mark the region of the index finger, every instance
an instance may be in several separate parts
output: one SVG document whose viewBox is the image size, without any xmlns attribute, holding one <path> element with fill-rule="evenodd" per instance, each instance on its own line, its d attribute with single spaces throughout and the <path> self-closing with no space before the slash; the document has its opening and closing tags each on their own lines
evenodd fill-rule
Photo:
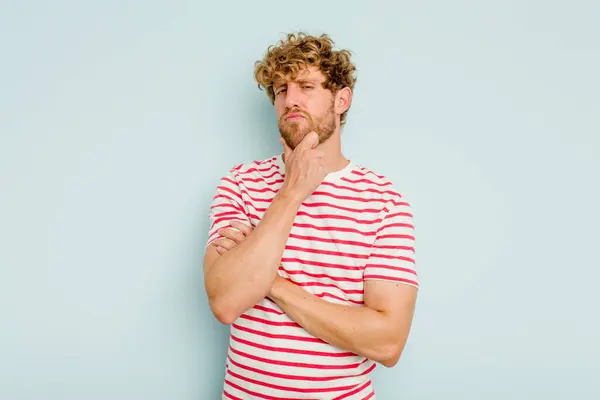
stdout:
<svg viewBox="0 0 600 400">
<path fill-rule="evenodd" d="M 239 230 L 246 236 L 247 236 L 252 232 L 252 228 L 246 224 L 239 221 L 233 221 L 229 224 L 234 228 L 235 228 Z"/>
<path fill-rule="evenodd" d="M 318 134 L 314 131 L 311 131 L 304 137 L 298 146 L 298 147 L 309 148 L 316 148 L 319 143 L 319 138 Z"/>
<path fill-rule="evenodd" d="M 284 150 L 284 162 L 286 163 L 288 162 L 292 152 L 292 150 L 287 144 L 283 138 L 280 138 L 280 142 L 282 143 Z"/>
</svg>

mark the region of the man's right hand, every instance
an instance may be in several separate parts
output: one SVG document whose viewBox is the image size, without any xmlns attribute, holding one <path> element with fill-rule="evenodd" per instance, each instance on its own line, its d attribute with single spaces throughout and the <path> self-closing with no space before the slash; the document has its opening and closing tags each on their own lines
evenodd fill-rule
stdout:
<svg viewBox="0 0 600 400">
<path fill-rule="evenodd" d="M 284 151 L 286 171 L 284 183 L 280 191 L 301 203 L 320 185 L 328 173 L 323 165 L 324 153 L 316 148 L 319 143 L 318 134 L 313 131 L 306 135 L 293 151 L 282 138 L 281 141 L 284 147 Z"/>
</svg>

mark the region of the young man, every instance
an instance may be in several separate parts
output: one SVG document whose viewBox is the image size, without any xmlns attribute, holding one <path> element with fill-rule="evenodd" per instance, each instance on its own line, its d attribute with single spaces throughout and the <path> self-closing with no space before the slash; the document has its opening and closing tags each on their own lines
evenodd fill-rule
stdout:
<svg viewBox="0 0 600 400">
<path fill-rule="evenodd" d="M 210 211 L 211 222 L 204 265 L 205 286 L 212 311 L 218 320 L 231 326 L 223 399 L 375 399 L 370 376 L 377 362 L 389 368 L 397 363 L 409 335 L 418 288 L 414 259 L 414 242 L 411 208 L 390 180 L 346 159 L 341 151 L 340 132 L 350 107 L 355 80 L 355 68 L 347 51 L 334 51 L 331 38 L 291 34 L 276 47 L 270 47 L 264 59 L 256 64 L 255 77 L 272 100 L 279 123 L 283 153 L 269 159 L 241 164 L 231 169 L 218 186 Z"/>
</svg>

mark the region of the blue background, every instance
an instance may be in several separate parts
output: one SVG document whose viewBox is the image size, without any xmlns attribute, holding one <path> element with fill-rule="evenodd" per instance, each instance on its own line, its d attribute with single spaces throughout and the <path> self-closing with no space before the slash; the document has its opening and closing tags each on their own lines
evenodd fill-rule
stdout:
<svg viewBox="0 0 600 400">
<path fill-rule="evenodd" d="M 600 322 L 598 317 L 600 165 L 600 32 L 597 1 L 396 1 L 208 2 L 176 1 L 12 1 L 2 2 L 0 16 L 0 399 L 39 399 L 217 399 L 221 390 L 228 331 L 211 316 L 202 287 L 202 255 L 208 227 L 208 207 L 219 177 L 239 162 L 270 157 L 281 150 L 272 106 L 253 80 L 253 63 L 286 32 L 330 33 L 339 47 L 353 50 L 359 80 L 343 137 L 345 154 L 357 163 L 389 176 L 414 206 L 421 288 L 413 329 L 400 363 L 393 369 L 378 368 L 375 378 L 379 399 L 599 399 Z"/>
</svg>

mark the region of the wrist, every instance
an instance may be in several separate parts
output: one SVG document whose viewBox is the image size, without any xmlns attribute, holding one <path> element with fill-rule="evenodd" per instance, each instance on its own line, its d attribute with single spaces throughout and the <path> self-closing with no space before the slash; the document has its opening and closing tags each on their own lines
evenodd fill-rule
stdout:
<svg viewBox="0 0 600 400">
<path fill-rule="evenodd" d="M 297 192 L 290 188 L 283 186 L 277 194 L 276 196 L 286 202 L 295 206 L 299 208 L 302 203 L 304 200 Z"/>
</svg>

